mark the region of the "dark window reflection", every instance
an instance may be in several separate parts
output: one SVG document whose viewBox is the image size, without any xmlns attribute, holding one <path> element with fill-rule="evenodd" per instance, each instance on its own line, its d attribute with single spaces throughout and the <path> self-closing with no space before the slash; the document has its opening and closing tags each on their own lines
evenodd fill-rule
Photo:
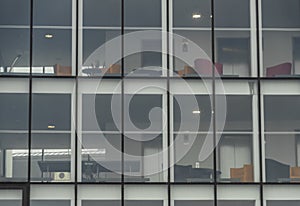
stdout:
<svg viewBox="0 0 300 206">
<path fill-rule="evenodd" d="M 145 206 L 163 206 L 163 201 L 161 200 L 125 200 L 125 206 L 138 206 L 142 205 Z"/>
<path fill-rule="evenodd" d="M 214 9 L 215 19 L 215 26 L 218 27 L 243 27 L 245 28 L 250 27 L 250 5 L 249 0 L 216 0 L 214 6 L 215 4 L 215 11 Z"/>
<path fill-rule="evenodd" d="M 173 3 L 173 21 L 174 27 L 211 27 L 211 2 L 208 0 L 201 1 L 195 0 L 184 0 L 186 1 L 179 0 L 175 0 Z"/>
<path fill-rule="evenodd" d="M 4 74 L 13 75 L 17 73 L 29 74 L 30 70 L 29 65 L 29 50 L 30 46 L 29 42 L 30 38 L 29 32 L 30 33 L 29 29 L 23 29 L 19 28 L 17 29 L 0 29 L 0 46 L 1 44 L 0 51 L 0 72 L 3 72 Z"/>
<path fill-rule="evenodd" d="M 175 156 L 174 156 L 176 164 L 174 166 L 174 182 L 211 182 L 214 180 L 213 176 L 214 172 L 213 167 L 213 153 L 209 154 L 209 155 L 206 159 L 199 161 L 199 156 L 200 152 L 203 148 L 206 136 L 207 135 L 200 135 L 190 134 L 179 134 L 174 137 L 174 148 Z M 217 176 L 219 177 L 221 171 L 217 171 Z"/>
<path fill-rule="evenodd" d="M 37 130 L 46 130 L 50 131 L 55 130 L 62 130 L 69 131 L 71 128 L 71 94 L 33 94 L 33 100 L 32 105 L 33 103 L 32 116 L 32 129 Z"/>
<path fill-rule="evenodd" d="M 70 206 L 70 200 L 32 200 L 30 203 L 31 206 Z"/>
<path fill-rule="evenodd" d="M 82 124 L 83 130 L 88 131 L 117 131 L 120 129 L 121 121 L 121 95 L 115 94 L 117 95 L 107 94 L 84 94 L 82 102 Z M 112 113 L 113 110 L 114 116 Z"/>
<path fill-rule="evenodd" d="M 72 0 L 50 0 L 52 1 L 44 0 L 34 0 L 33 3 L 33 11 L 34 11 L 33 15 L 34 25 L 45 26 L 70 26 L 72 23 Z"/>
<path fill-rule="evenodd" d="M 121 200 L 83 200 L 82 202 L 82 206 L 101 206 L 99 205 L 104 206 L 121 206 Z"/>
<path fill-rule="evenodd" d="M 28 25 L 29 27 L 30 21 L 30 0 L 1 0 L 0 3 L 0 25 Z"/>
<path fill-rule="evenodd" d="M 43 75 L 48 74 L 52 75 L 71 76 L 72 72 L 72 38 L 71 30 L 65 29 L 34 29 L 33 50 L 33 64 L 32 73 L 42 73 Z"/>
<path fill-rule="evenodd" d="M 124 162 L 125 182 L 160 182 L 167 181 L 163 179 L 163 158 L 161 153 L 162 151 L 162 136 L 159 134 L 132 134 L 128 133 L 125 135 L 124 146 L 124 150 L 125 158 Z"/>
<path fill-rule="evenodd" d="M 214 205 L 214 201 L 204 200 L 175 200 L 174 203 L 175 203 L 174 206 L 200 206 L 198 205 L 203 206 L 212 206 Z"/>
<path fill-rule="evenodd" d="M 219 75 L 228 75 L 245 76 L 249 76 L 250 74 L 251 69 L 250 64 L 251 59 L 250 58 L 250 38 L 248 37 L 243 38 L 241 37 L 233 38 L 223 37 L 217 38 L 217 53 L 218 58 L 217 63 L 222 64 L 223 66 L 223 73 Z M 251 34 L 247 33 L 243 34 L 243 33 L 238 34 L 241 35 L 245 35 L 249 36 Z"/>
<path fill-rule="evenodd" d="M 162 95 L 146 95 L 141 94 L 131 95 L 127 94 L 129 95 L 125 95 L 125 108 L 126 110 L 124 115 L 125 131 L 132 131 L 147 130 L 151 132 L 161 132 L 162 128 Z"/>
<path fill-rule="evenodd" d="M 218 167 L 221 172 L 219 181 L 234 182 L 254 182 L 254 169 L 253 160 L 252 155 L 253 157 L 252 135 L 247 135 L 229 134 L 227 135 L 223 134 L 219 143 L 218 144 Z"/>
<path fill-rule="evenodd" d="M 174 130 L 177 131 L 208 131 L 210 125 L 211 119 L 211 104 L 209 95 L 176 95 L 174 98 Z"/>
<path fill-rule="evenodd" d="M 299 107 L 300 101 L 300 96 L 292 95 L 265 95 L 264 98 L 264 108 L 265 130 L 268 131 L 299 131 L 300 129 L 299 125 L 300 115 L 300 111 Z"/>
<path fill-rule="evenodd" d="M 160 27 L 161 25 L 161 0 L 126 0 L 125 3 L 125 17 L 124 15 L 125 26 L 132 27 Z"/>
<path fill-rule="evenodd" d="M 262 13 L 263 27 L 276 28 L 288 28 L 292 27 L 292 28 L 300 26 L 299 17 L 300 19 L 300 1 L 298 0 L 262 0 Z"/>
<path fill-rule="evenodd" d="M 29 95 L 27 94 L 17 93 L 11 94 L 7 93 L 4 93 L 0 94 L 0 123 L 1 121 L 0 128 L 2 130 L 27 130 L 28 126 L 28 113 Z"/>
<path fill-rule="evenodd" d="M 280 206 L 284 205 L 289 206 L 298 206 L 300 203 L 300 201 L 296 200 L 268 200 L 267 202 L 267 206 Z"/>
<path fill-rule="evenodd" d="M 22 201 L 20 200 L 0 200 L 0 205 L 7 206 L 21 206 L 22 205 Z"/>
<path fill-rule="evenodd" d="M 70 175 L 71 167 L 71 139 L 70 134 L 52 133 L 45 134 L 41 133 L 33 133 L 31 139 L 32 137 L 31 144 L 31 181 L 42 181 L 49 182 L 53 181 L 58 182 L 62 182 L 71 181 L 71 173 Z"/>
<path fill-rule="evenodd" d="M 223 206 L 253 206 L 255 205 L 255 201 L 247 200 L 224 200 L 222 201 L 218 201 L 218 205 Z"/>
<path fill-rule="evenodd" d="M 83 135 L 81 154 L 82 162 L 82 182 L 120 182 L 121 180 L 122 165 L 121 158 L 121 135 L 104 134 L 95 134 L 93 135 Z"/>
<path fill-rule="evenodd" d="M 285 182 L 294 183 L 300 181 L 300 170 L 299 163 L 300 149 L 299 151 L 300 145 L 300 139 L 299 134 L 266 134 L 265 137 L 265 152 L 266 160 L 265 158 L 266 178 L 266 182 Z"/>
<path fill-rule="evenodd" d="M 102 1 L 96 0 L 83 0 L 83 25 L 86 26 L 120 26 L 121 24 L 121 1 L 119 0 L 100 0 Z"/>
</svg>

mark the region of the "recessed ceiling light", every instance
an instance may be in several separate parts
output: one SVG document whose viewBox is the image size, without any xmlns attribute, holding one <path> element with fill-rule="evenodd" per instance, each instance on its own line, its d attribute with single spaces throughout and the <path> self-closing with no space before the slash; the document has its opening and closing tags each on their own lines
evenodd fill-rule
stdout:
<svg viewBox="0 0 300 206">
<path fill-rule="evenodd" d="M 45 38 L 49 39 L 53 38 L 53 35 L 51 34 L 45 34 Z"/>
<path fill-rule="evenodd" d="M 55 127 L 55 125 L 48 125 L 48 129 L 54 129 Z"/>
<path fill-rule="evenodd" d="M 201 14 L 197 13 L 194 13 L 192 16 L 193 19 L 200 19 L 201 18 Z"/>
<path fill-rule="evenodd" d="M 200 114 L 202 112 L 199 110 L 195 110 L 191 113 L 196 114 Z"/>
</svg>

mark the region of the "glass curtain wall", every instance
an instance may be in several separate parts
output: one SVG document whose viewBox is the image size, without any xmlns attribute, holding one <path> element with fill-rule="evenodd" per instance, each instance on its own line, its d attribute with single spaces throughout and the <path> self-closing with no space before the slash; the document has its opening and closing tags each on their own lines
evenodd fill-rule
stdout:
<svg viewBox="0 0 300 206">
<path fill-rule="evenodd" d="M 300 59 L 300 0 L 113 0 L 0 0 L 0 205 L 9 206 L 100 206 L 135 206 L 139 205 L 164 206 L 198 205 L 217 206 L 237 205 L 254 206 L 299 205 L 300 157 L 300 138 L 298 106 L 300 102 L 298 58 Z"/>
</svg>

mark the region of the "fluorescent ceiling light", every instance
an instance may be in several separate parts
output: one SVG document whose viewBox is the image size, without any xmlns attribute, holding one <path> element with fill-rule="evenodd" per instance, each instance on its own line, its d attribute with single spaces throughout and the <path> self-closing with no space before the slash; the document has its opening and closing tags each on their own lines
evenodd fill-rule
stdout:
<svg viewBox="0 0 300 206">
<path fill-rule="evenodd" d="M 49 39 L 53 38 L 53 35 L 51 34 L 45 34 L 45 38 Z"/>
<path fill-rule="evenodd" d="M 201 14 L 198 13 L 194 13 L 192 16 L 193 19 L 197 19 L 201 18 Z"/>
<path fill-rule="evenodd" d="M 200 114 L 202 112 L 199 110 L 195 110 L 191 113 L 196 114 Z"/>
</svg>

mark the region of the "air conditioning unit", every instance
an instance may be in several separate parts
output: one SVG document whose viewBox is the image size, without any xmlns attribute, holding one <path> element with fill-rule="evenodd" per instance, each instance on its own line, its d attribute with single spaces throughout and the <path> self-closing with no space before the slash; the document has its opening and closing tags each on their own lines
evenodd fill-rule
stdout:
<svg viewBox="0 0 300 206">
<path fill-rule="evenodd" d="M 70 172 L 54 172 L 54 181 L 70 181 L 71 179 L 71 177 Z"/>
</svg>

